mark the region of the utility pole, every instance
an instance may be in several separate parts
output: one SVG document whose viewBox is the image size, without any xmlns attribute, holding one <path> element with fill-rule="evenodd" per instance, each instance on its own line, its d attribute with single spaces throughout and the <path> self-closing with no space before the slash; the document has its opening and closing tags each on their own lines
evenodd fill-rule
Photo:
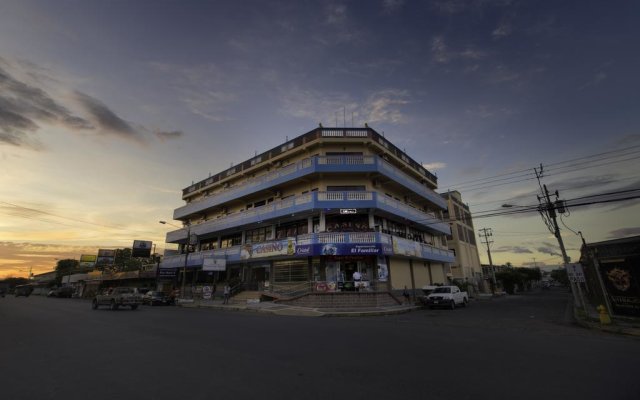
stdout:
<svg viewBox="0 0 640 400">
<path fill-rule="evenodd" d="M 570 259 L 567 254 L 557 221 L 556 209 L 562 210 L 561 213 L 564 213 L 564 203 L 558 199 L 559 195 L 557 191 L 555 192 L 556 198 L 555 204 L 551 201 L 549 192 L 546 186 L 539 183 L 543 173 L 543 167 L 541 163 L 539 172 L 537 168 L 534 168 L 534 170 L 543 196 L 537 196 L 539 203 L 538 210 L 549 230 L 553 233 L 557 240 L 562 254 L 563 263 L 566 270 L 566 265 L 570 263 Z M 570 280 L 570 285 L 573 295 L 575 304 L 579 307 L 583 306 L 581 299 L 577 292 L 576 283 Z"/>
<path fill-rule="evenodd" d="M 497 285 L 496 283 L 495 272 L 492 260 L 490 249 L 490 245 L 494 241 L 489 239 L 492 235 L 491 228 L 483 228 L 478 231 L 480 236 L 484 241 L 481 240 L 482 243 L 486 244 L 491 274 L 492 286 L 491 288 L 493 293 L 495 294 L 495 290 Z"/>
</svg>

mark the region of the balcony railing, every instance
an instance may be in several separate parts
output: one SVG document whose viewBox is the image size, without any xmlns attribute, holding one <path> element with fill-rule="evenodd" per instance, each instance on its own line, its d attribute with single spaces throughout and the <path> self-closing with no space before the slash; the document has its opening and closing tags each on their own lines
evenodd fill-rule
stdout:
<svg viewBox="0 0 640 400">
<path fill-rule="evenodd" d="M 291 214 L 323 208 L 378 208 L 413 221 L 428 230 L 446 234 L 451 234 L 449 225 L 441 221 L 431 214 L 420 211 L 401 202 L 375 192 L 368 192 L 356 191 L 354 192 L 313 192 L 289 198 L 251 209 L 223 216 L 191 226 L 191 232 L 200 235 L 238 227 L 248 224 L 256 223 L 282 217 Z M 181 229 L 167 233 L 167 242 L 172 243 L 186 239 L 185 229 Z"/>
<path fill-rule="evenodd" d="M 235 185 L 218 192 L 207 195 L 203 198 L 176 209 L 174 213 L 174 219 L 180 219 L 192 214 L 220 205 L 226 202 L 261 190 L 268 189 L 285 182 L 318 172 L 346 171 L 359 172 L 377 172 L 390 178 L 411 190 L 421 195 L 442 209 L 446 209 L 446 201 L 433 191 L 418 183 L 411 177 L 381 158 L 373 156 L 318 156 L 306 159 L 254 178 L 249 178 Z"/>
</svg>

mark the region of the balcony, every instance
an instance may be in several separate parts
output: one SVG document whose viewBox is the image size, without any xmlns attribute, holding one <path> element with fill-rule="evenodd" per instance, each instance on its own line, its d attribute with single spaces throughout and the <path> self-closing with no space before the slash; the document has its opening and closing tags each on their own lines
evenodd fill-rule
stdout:
<svg viewBox="0 0 640 400">
<path fill-rule="evenodd" d="M 229 263 L 236 263 L 245 262 L 255 259 L 289 258 L 328 255 L 334 256 L 351 255 L 393 255 L 440 262 L 454 262 L 455 258 L 452 251 L 378 232 L 324 232 L 302 235 L 286 239 L 205 251 L 190 253 L 187 262 L 187 267 L 201 267 L 205 258 L 223 258 Z M 185 266 L 185 256 L 181 255 L 165 256 L 160 265 L 161 268 L 181 268 Z M 270 252 L 258 251 L 265 248 L 269 248 Z M 250 251 L 243 252 L 248 246 Z M 283 249 L 278 251 L 273 249 Z"/>
<path fill-rule="evenodd" d="M 241 183 L 209 196 L 176 209 L 173 218 L 177 220 L 184 218 L 192 214 L 202 212 L 206 210 L 223 204 L 231 200 L 240 198 L 262 190 L 266 190 L 296 179 L 316 173 L 337 172 L 351 173 L 368 172 L 376 172 L 394 181 L 408 189 L 422 196 L 443 210 L 447 208 L 446 202 L 440 195 L 420 184 L 408 175 L 381 158 L 374 156 L 318 156 L 299 161 L 298 163 L 289 165 L 282 168 L 254 178 L 249 178 Z"/>
<path fill-rule="evenodd" d="M 191 232 L 199 236 L 205 234 L 233 228 L 240 228 L 245 225 L 258 223 L 288 216 L 296 213 L 311 212 L 318 209 L 380 209 L 411 221 L 424 229 L 441 234 L 450 234 L 450 228 L 448 224 L 441 221 L 432 214 L 425 213 L 406 204 L 375 192 L 357 192 L 313 192 L 289 198 L 251 209 L 231 214 L 197 224 L 191 225 Z M 184 229 L 167 232 L 166 243 L 175 243 L 186 240 L 186 233 Z"/>
</svg>

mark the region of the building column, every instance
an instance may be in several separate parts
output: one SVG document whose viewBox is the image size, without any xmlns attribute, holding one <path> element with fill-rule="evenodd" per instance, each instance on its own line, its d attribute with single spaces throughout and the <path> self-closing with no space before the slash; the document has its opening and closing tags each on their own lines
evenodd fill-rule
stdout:
<svg viewBox="0 0 640 400">
<path fill-rule="evenodd" d="M 375 227 L 375 220 L 373 210 L 369 210 L 368 219 L 369 228 L 372 229 L 376 228 Z M 381 230 L 381 227 L 380 228 Z"/>
<path fill-rule="evenodd" d="M 319 223 L 319 231 L 321 232 L 325 232 L 326 230 L 326 226 L 325 215 L 324 210 L 320 210 Z"/>
<path fill-rule="evenodd" d="M 411 280 L 412 294 L 412 298 L 415 303 L 415 289 L 416 291 L 415 282 L 414 272 L 413 263 L 413 259 L 410 258 L 409 260 L 410 274 Z"/>
</svg>

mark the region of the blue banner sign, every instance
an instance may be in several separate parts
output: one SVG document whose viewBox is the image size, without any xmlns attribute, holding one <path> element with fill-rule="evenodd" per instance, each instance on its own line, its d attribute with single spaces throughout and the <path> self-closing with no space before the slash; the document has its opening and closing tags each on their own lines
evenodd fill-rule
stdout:
<svg viewBox="0 0 640 400">
<path fill-rule="evenodd" d="M 392 254 L 392 250 L 391 246 L 378 243 L 328 243 L 324 244 L 316 244 L 296 245 L 296 256 L 344 256 L 348 255 L 353 256 L 360 256 Z"/>
</svg>

